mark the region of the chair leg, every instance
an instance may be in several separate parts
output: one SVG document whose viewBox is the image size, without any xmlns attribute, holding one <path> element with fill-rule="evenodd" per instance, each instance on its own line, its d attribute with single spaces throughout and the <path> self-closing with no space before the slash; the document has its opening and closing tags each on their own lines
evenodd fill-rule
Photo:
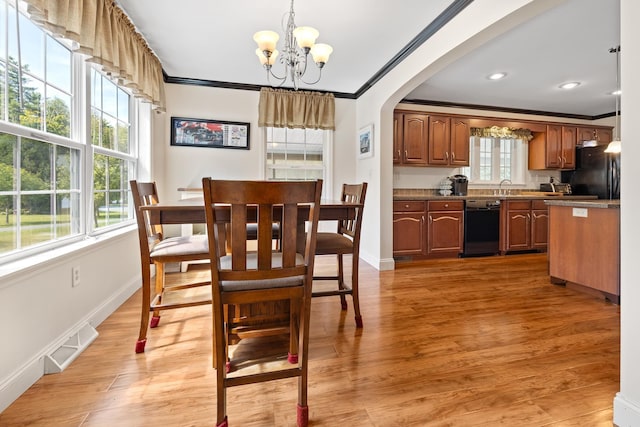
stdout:
<svg viewBox="0 0 640 427">
<path fill-rule="evenodd" d="M 214 367 L 216 371 L 216 404 L 217 408 L 216 421 L 216 427 L 228 427 L 228 423 L 226 411 L 226 369 L 227 365 L 226 360 L 227 348 L 228 344 L 225 335 L 224 317 L 220 311 L 220 317 L 218 318 L 214 315 L 212 319 L 213 335 L 213 355 Z"/>
<path fill-rule="evenodd" d="M 308 425 L 308 417 L 309 419 L 308 410 L 308 406 L 302 406 L 298 404 L 297 407 L 297 426 L 300 427 L 307 427 Z"/>
<path fill-rule="evenodd" d="M 290 299 L 290 343 L 288 355 L 287 359 L 289 363 L 293 364 L 297 364 L 299 360 L 298 354 L 299 344 L 298 338 L 300 333 L 299 327 L 300 305 L 297 299 Z"/>
<path fill-rule="evenodd" d="M 356 327 L 361 328 L 363 327 L 363 323 L 360 311 L 359 298 L 359 289 L 358 285 L 359 269 L 359 256 L 355 252 L 352 256 L 352 295 L 354 308 Z"/>
<path fill-rule="evenodd" d="M 147 334 L 149 322 L 150 300 L 150 264 L 142 265 L 142 287 L 141 310 L 141 318 L 139 336 L 135 348 L 136 353 L 144 353 L 147 338 Z"/>
<path fill-rule="evenodd" d="M 338 267 L 338 290 L 345 290 L 344 281 L 344 274 L 343 257 L 342 253 L 337 255 Z M 342 310 L 347 310 L 347 303 L 346 298 L 344 294 L 340 294 L 341 304 Z"/>
<path fill-rule="evenodd" d="M 156 295 L 159 295 L 158 302 L 162 304 L 162 295 L 164 288 L 165 271 L 164 267 L 164 263 L 158 263 L 160 262 L 154 264 L 156 268 L 155 287 Z M 150 323 L 150 327 L 154 328 L 158 326 L 160 319 L 160 309 L 153 310 L 153 315 Z"/>
</svg>

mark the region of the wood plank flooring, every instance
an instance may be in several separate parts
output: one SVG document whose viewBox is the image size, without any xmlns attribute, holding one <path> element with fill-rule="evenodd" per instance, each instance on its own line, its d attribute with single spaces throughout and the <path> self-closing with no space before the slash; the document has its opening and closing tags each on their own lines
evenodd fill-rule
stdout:
<svg viewBox="0 0 640 427">
<path fill-rule="evenodd" d="M 356 330 L 350 297 L 348 312 L 341 312 L 338 297 L 314 299 L 312 307 L 309 398 L 310 426 L 612 426 L 612 401 L 619 388 L 619 307 L 598 298 L 548 283 L 546 254 L 531 254 L 500 257 L 438 260 L 399 264 L 395 271 L 379 272 L 362 262 L 360 284 L 364 329 Z M 215 426 L 215 375 L 211 366 L 210 307 L 196 307 L 164 313 L 159 327 L 150 331 L 145 354 L 134 354 L 139 318 L 139 296 L 138 292 L 98 328 L 100 336 L 64 372 L 43 377 L 0 415 L 0 426 L 137 426 Z M 296 379 L 230 388 L 228 410 L 230 426 L 295 426 Z M 333 257 L 319 258 L 318 271 L 331 269 Z"/>
</svg>

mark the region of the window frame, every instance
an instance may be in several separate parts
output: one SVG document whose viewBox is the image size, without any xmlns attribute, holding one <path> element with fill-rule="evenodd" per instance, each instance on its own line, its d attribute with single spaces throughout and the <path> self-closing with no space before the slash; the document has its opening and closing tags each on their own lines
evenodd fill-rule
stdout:
<svg viewBox="0 0 640 427">
<path fill-rule="evenodd" d="M 91 135 L 92 88 L 91 83 L 92 69 L 107 78 L 100 66 L 89 62 L 86 56 L 73 50 L 69 41 L 55 36 L 35 24 L 43 41 L 43 80 L 37 79 L 44 88 L 50 86 L 56 91 L 60 90 L 48 70 L 49 62 L 46 46 L 51 44 L 49 37 L 70 51 L 70 74 L 69 136 L 63 136 L 9 121 L 9 99 L 5 96 L 4 110 L 0 116 L 0 131 L 16 138 L 24 138 L 78 151 L 72 155 L 77 158 L 77 164 L 69 166 L 72 171 L 71 188 L 61 190 L 78 194 L 78 213 L 68 220 L 72 227 L 78 227 L 72 235 L 57 237 L 20 248 L 20 242 L 0 254 L 0 266 L 11 265 L 20 266 L 25 259 L 36 259 L 41 262 L 72 250 L 79 242 L 81 247 L 92 241 L 86 239 L 116 236 L 136 225 L 129 180 L 137 176 L 142 163 L 143 167 L 149 163 L 150 135 L 148 131 L 141 131 L 140 124 L 151 125 L 151 108 L 143 108 L 140 100 L 127 88 L 110 79 L 116 87 L 116 97 L 121 98 L 117 89 L 123 89 L 128 97 L 128 115 L 126 124 L 128 128 L 128 152 L 93 146 Z M 118 190 L 126 193 L 126 217 L 121 221 L 96 228 L 93 223 L 94 187 L 94 157 L 97 153 L 129 163 L 128 175 L 120 177 Z M 22 190 L 19 177 L 13 188 L 2 191 L 3 195 L 14 196 L 20 194 L 50 194 L 55 198 L 59 191 L 54 182 L 45 190 Z M 16 13 L 34 23 L 22 7 L 10 0 L 0 0 L 0 6 L 4 12 L 2 16 L 8 20 L 15 19 Z M 9 39 L 15 39 L 19 50 L 23 49 L 19 32 L 12 33 L 13 29 L 7 24 L 2 28 L 8 48 Z M 3 83 L 4 90 L 9 91 L 9 58 L 14 56 L 6 49 L 6 56 L 1 55 L 4 66 Z M 20 174 L 21 145 L 18 141 L 12 167 L 15 174 Z M 20 239 L 21 224 L 17 223 L 8 232 Z M 41 129 L 47 129 L 46 115 L 43 111 L 39 117 Z M 48 98 L 44 89 L 40 95 L 43 109 Z M 17 67 L 22 67 L 22 58 L 17 58 Z M 50 218 L 49 224 L 56 224 L 55 218 Z M 50 215 L 57 213 L 55 205 Z M 53 180 L 56 175 L 55 170 L 51 175 Z M 145 153 L 141 153 L 141 147 L 145 147 Z M 60 51 L 54 50 L 53 54 L 58 55 Z M 54 156 L 50 161 L 55 161 L 58 156 Z M 33 78 L 32 74 L 27 72 L 28 77 Z M 118 120 L 120 111 L 116 111 Z M 50 157 L 57 152 L 52 151 Z"/>
<path fill-rule="evenodd" d="M 514 141 L 511 152 L 510 165 L 510 178 L 505 178 L 510 180 L 513 185 L 522 185 L 526 184 L 526 166 L 528 163 L 528 158 L 527 141 L 522 139 L 514 139 L 486 137 L 470 136 L 470 161 L 468 167 L 461 168 L 461 173 L 465 173 L 469 178 L 469 183 L 476 185 L 497 185 L 503 180 L 500 175 L 500 140 L 510 140 Z M 492 140 L 491 159 L 491 180 L 480 180 L 480 154 L 481 140 Z"/>
<path fill-rule="evenodd" d="M 303 130 L 312 130 L 322 132 L 323 141 L 322 142 L 323 148 L 322 152 L 323 170 L 323 182 L 322 199 L 332 199 L 333 195 L 333 187 L 332 183 L 333 171 L 333 157 L 334 131 L 322 129 L 305 129 Z M 262 130 L 263 139 L 264 143 L 262 145 L 263 150 L 262 154 L 263 160 L 261 164 L 263 168 L 262 175 L 265 180 L 270 180 L 270 170 L 275 169 L 295 169 L 293 168 L 275 168 L 268 165 L 268 146 L 269 142 L 268 135 L 268 129 L 275 129 L 271 127 L 263 127 Z"/>
</svg>

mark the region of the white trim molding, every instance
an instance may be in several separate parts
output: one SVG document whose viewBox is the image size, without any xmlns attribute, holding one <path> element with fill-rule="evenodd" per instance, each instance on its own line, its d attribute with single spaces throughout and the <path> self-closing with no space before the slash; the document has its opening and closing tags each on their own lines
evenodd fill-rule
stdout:
<svg viewBox="0 0 640 427">
<path fill-rule="evenodd" d="M 613 423 L 619 427 L 635 427 L 640 426 L 640 406 L 627 400 L 619 391 L 615 397 L 613 403 Z"/>
</svg>

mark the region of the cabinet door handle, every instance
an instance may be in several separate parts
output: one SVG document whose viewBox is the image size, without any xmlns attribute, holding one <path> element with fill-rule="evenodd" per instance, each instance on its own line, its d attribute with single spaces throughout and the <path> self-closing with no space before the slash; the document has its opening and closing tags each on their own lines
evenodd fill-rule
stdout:
<svg viewBox="0 0 640 427">
<path fill-rule="evenodd" d="M 425 219 L 424 214 L 421 218 L 421 221 L 424 225 Z"/>
<path fill-rule="evenodd" d="M 398 150 L 398 158 L 402 157 L 401 156 L 401 150 Z"/>
<path fill-rule="evenodd" d="M 405 158 L 408 158 L 408 154 L 406 149 L 404 153 L 405 154 Z"/>
<path fill-rule="evenodd" d="M 455 161 L 455 153 L 453 152 L 451 152 L 451 160 L 452 162 Z"/>
<path fill-rule="evenodd" d="M 429 215 L 429 222 L 432 223 L 433 221 L 433 219 L 431 215 Z"/>
<path fill-rule="evenodd" d="M 449 158 L 449 153 L 447 152 L 445 152 L 445 158 L 448 162 Z"/>
</svg>

